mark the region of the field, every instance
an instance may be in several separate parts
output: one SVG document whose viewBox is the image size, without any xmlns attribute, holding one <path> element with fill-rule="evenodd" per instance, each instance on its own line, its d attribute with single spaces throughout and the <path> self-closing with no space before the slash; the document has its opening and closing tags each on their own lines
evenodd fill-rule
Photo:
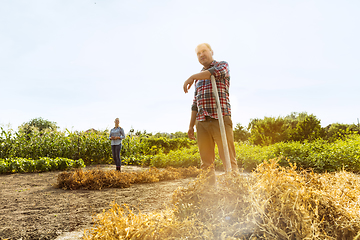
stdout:
<svg viewBox="0 0 360 240">
<path fill-rule="evenodd" d="M 128 188 L 110 188 L 99 190 L 65 190 L 54 188 L 59 171 L 54 172 L 32 173 L 12 174 L 0 175 L 0 239 L 55 239 L 67 232 L 71 232 L 91 228 L 93 219 L 92 216 L 110 208 L 110 203 L 114 201 L 119 204 L 127 204 L 138 207 L 142 212 L 164 209 L 164 203 L 169 203 L 174 190 L 180 186 L 185 186 L 192 178 L 144 184 L 135 184 Z M 143 171 L 144 168 L 132 166 L 123 166 L 123 172 Z M 100 165 L 100 169 L 105 170 L 112 170 L 115 166 L 107 165 Z M 85 168 L 91 170 L 94 166 Z"/>
<path fill-rule="evenodd" d="M 360 235 L 360 177 L 356 174 L 344 171 L 333 173 L 317 173 L 306 171 L 297 171 L 295 165 L 285 168 L 278 165 L 278 159 L 271 159 L 260 164 L 252 174 L 229 173 L 217 175 L 217 186 L 209 186 L 204 173 L 194 179 L 163 181 L 176 175 L 170 168 L 162 170 L 126 166 L 123 173 L 118 173 L 109 169 L 109 165 L 96 169 L 87 167 L 86 171 L 29 173 L 1 175 L 1 205 L 0 232 L 2 239 L 80 239 L 80 235 L 76 238 L 66 238 L 66 232 L 86 231 L 85 239 L 220 239 L 228 240 L 249 239 L 358 239 Z M 96 176 L 114 181 L 116 177 L 121 181 L 123 176 L 134 179 L 138 182 L 154 182 L 145 184 L 135 184 L 126 188 L 104 188 L 100 190 L 83 190 L 90 187 L 99 188 L 99 180 Z M 87 183 L 78 191 L 78 183 Z M 66 189 L 58 188 L 61 182 Z M 193 172 L 191 167 L 184 172 Z M 156 176 L 161 176 L 161 182 Z"/>
<path fill-rule="evenodd" d="M 330 142 L 323 139 L 301 142 L 280 142 L 266 146 L 254 145 L 247 142 L 235 143 L 238 165 L 249 174 L 227 174 L 218 176 L 216 188 L 208 188 L 203 173 L 198 179 L 193 177 L 199 174 L 200 157 L 195 143 L 184 138 L 168 139 L 163 137 L 147 136 L 128 137 L 124 140 L 123 153 L 123 174 L 112 171 L 115 167 L 107 164 L 112 161 L 106 134 L 84 133 L 80 134 L 47 132 L 30 135 L 13 134 L 3 131 L 0 146 L 0 239 L 78 239 L 86 228 L 85 240 L 105 239 L 222 239 L 226 240 L 249 239 L 360 239 L 360 229 L 360 135 L 353 135 Z M 216 151 L 215 168 L 221 172 L 223 166 Z M 79 233 L 76 238 L 66 238 L 67 233 Z M 65 171 L 75 167 L 85 167 L 85 170 Z"/>
<path fill-rule="evenodd" d="M 154 240 L 187 239 L 202 239 L 206 240 L 219 239 L 223 240 L 288 239 L 334 239 L 360 239 L 360 180 L 359 175 L 344 171 L 332 173 L 315 173 L 311 171 L 298 171 L 295 165 L 285 168 L 278 165 L 279 159 L 271 159 L 260 164 L 252 174 L 241 174 L 235 172 L 217 175 L 217 185 L 208 186 L 206 175 L 202 174 L 186 187 L 175 190 L 171 200 L 172 205 L 162 211 L 158 210 L 147 212 L 137 212 L 126 206 L 122 206 L 116 203 L 112 204 L 111 208 L 96 216 L 95 225 L 84 236 L 86 240 L 109 239 L 150 239 Z"/>
</svg>

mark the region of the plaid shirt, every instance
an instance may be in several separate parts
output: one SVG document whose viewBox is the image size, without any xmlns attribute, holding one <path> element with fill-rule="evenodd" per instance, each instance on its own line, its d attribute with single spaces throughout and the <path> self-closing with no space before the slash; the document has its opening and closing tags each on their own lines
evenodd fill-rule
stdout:
<svg viewBox="0 0 360 240">
<path fill-rule="evenodd" d="M 201 121 L 205 121 L 207 116 L 213 118 L 218 119 L 217 109 L 216 105 L 216 101 L 214 95 L 212 91 L 212 85 L 210 79 L 206 79 L 202 80 L 195 80 L 195 93 L 193 102 L 192 107 L 192 111 L 197 111 L 197 115 L 196 120 Z M 207 69 L 203 68 L 202 71 L 206 70 L 210 71 L 211 74 L 215 76 L 216 83 L 218 91 L 220 103 L 222 111 L 223 116 L 227 115 L 231 115 L 231 109 L 229 97 L 229 91 L 230 81 L 229 68 L 228 63 L 224 61 L 218 62 L 214 60 Z"/>
</svg>

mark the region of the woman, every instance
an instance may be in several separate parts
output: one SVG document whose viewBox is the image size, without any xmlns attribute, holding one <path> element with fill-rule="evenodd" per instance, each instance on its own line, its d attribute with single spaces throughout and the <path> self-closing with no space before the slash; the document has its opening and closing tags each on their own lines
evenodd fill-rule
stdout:
<svg viewBox="0 0 360 240">
<path fill-rule="evenodd" d="M 121 171 L 121 159 L 120 154 L 122 146 L 122 139 L 126 138 L 125 137 L 124 129 L 119 126 L 119 118 L 116 118 L 114 122 L 115 123 L 115 127 L 110 131 L 110 135 L 109 139 L 111 140 L 111 145 L 113 158 L 115 162 L 116 168 L 117 171 Z"/>
</svg>

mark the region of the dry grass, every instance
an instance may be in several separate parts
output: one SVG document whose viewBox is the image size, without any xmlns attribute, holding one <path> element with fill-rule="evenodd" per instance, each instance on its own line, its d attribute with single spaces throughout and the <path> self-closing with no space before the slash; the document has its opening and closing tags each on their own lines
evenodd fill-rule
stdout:
<svg viewBox="0 0 360 240">
<path fill-rule="evenodd" d="M 75 171 L 67 172 L 63 172 L 58 175 L 57 183 L 55 187 L 64 189 L 64 190 L 68 189 L 72 190 L 79 189 L 84 189 L 99 190 L 105 188 L 125 188 L 130 187 L 131 184 L 144 183 L 148 183 L 192 177 L 196 177 L 201 171 L 195 167 L 183 168 L 175 168 L 169 167 L 165 169 L 151 168 L 148 170 L 140 172 L 133 172 L 129 173 L 116 171 L 117 170 L 105 171 L 97 169 L 85 171 L 81 169 L 76 169 Z"/>
<path fill-rule="evenodd" d="M 305 171 L 300 172 L 296 171 L 296 167 L 286 168 L 279 167 L 275 159 L 262 163 L 252 175 L 230 173 L 217 177 L 217 187 L 207 186 L 204 174 L 186 188 L 180 188 L 174 192 L 172 205 L 166 210 L 153 212 L 145 214 L 132 212 L 128 206 L 120 206 L 113 203 L 111 209 L 97 216 L 94 228 L 87 230 L 84 239 L 225 239 L 229 240 L 238 239 L 358 239 L 360 232 L 360 180 L 357 175 L 344 171 L 336 173 L 317 174 Z"/>
</svg>

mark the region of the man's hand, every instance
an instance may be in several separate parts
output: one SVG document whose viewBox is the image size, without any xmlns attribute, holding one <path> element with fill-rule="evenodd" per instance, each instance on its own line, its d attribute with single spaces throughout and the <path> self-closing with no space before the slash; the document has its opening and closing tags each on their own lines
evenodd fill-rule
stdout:
<svg viewBox="0 0 360 240">
<path fill-rule="evenodd" d="M 188 131 L 188 137 L 193 140 L 197 140 L 196 139 L 194 135 L 194 129 L 192 128 L 191 127 Z"/>
<path fill-rule="evenodd" d="M 206 70 L 199 73 L 195 74 L 190 77 L 184 82 L 183 89 L 186 94 L 191 87 L 195 80 L 198 79 L 196 80 L 210 79 L 211 73 L 207 70 Z"/>
<path fill-rule="evenodd" d="M 191 76 L 192 77 L 190 77 L 184 82 L 183 89 L 186 94 L 188 91 L 191 87 L 194 82 L 195 79 Z"/>
</svg>

